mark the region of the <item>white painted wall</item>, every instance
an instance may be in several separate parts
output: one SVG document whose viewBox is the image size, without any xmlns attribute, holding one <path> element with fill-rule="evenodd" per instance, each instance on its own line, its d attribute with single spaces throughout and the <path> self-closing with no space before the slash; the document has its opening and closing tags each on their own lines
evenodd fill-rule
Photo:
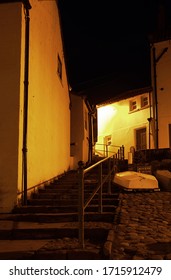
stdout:
<svg viewBox="0 0 171 280">
<path fill-rule="evenodd" d="M 58 9 L 55 1 L 38 1 L 30 0 L 32 8 L 30 11 L 30 50 L 29 73 L 29 84 L 28 137 L 27 141 L 28 151 L 28 188 L 36 185 L 62 173 L 70 168 L 70 116 L 68 87 L 62 42 L 59 21 Z M 16 203 L 17 195 L 17 191 L 22 191 L 22 152 L 23 130 L 23 106 L 24 84 L 24 66 L 25 20 L 23 5 L 20 3 L 0 4 L 0 32 L 1 36 L 0 53 L 0 155 L 0 212 L 9 212 Z M 63 70 L 63 77 L 61 82 L 57 73 L 57 59 L 58 53 L 61 59 Z"/>
<path fill-rule="evenodd" d="M 35 1 L 31 1 L 32 8 L 30 11 L 30 50 L 29 93 L 29 107 L 28 130 L 28 182 L 29 186 L 35 185 L 64 172 L 69 169 L 70 155 L 70 118 L 68 86 L 67 81 L 65 65 L 63 48 L 59 23 L 59 18 L 56 1 Z M 57 73 L 57 59 L 58 53 L 61 59 L 63 70 L 62 83 Z"/>
<path fill-rule="evenodd" d="M 111 136 L 111 145 L 117 146 L 117 147 L 109 147 L 110 151 L 115 153 L 118 151 L 118 147 L 124 145 L 125 149 L 125 158 L 128 158 L 128 154 L 130 151 L 130 147 L 135 146 L 136 141 L 135 140 L 135 129 L 146 127 L 147 133 L 147 146 L 149 145 L 149 141 L 148 137 L 149 131 L 149 124 L 147 118 L 151 117 L 150 116 L 150 107 L 143 109 L 130 113 L 129 110 L 129 101 L 135 97 L 130 98 L 126 99 L 114 103 L 103 106 L 97 108 L 98 120 L 98 141 L 96 144 L 96 150 L 102 149 L 102 151 L 98 154 L 104 155 L 102 146 L 101 144 L 105 144 L 105 137 Z M 141 94 L 134 98 L 140 101 Z"/>
<path fill-rule="evenodd" d="M 22 3 L 16 3 L 14 4 L 0 4 L 0 34 L 1 38 L 0 51 L 0 212 L 8 212 L 16 202 L 16 198 L 18 183 L 18 153 L 19 131 L 19 112 L 20 74 L 21 33 L 21 11 Z"/>
<path fill-rule="evenodd" d="M 75 95 L 71 93 L 71 154 L 72 166 L 73 170 L 78 168 L 78 162 L 82 160 L 85 164 L 88 160 L 88 152 L 89 150 L 87 137 L 89 136 L 89 132 L 88 113 L 88 109 L 85 103 L 83 98 Z M 87 121 L 87 130 L 85 126 L 85 125 L 85 121 Z"/>
<path fill-rule="evenodd" d="M 165 41 L 154 44 L 154 46 L 156 49 L 156 58 L 160 55 L 164 48 L 168 48 L 167 52 L 163 54 L 163 55 L 159 60 L 157 63 L 156 67 L 157 81 L 157 85 L 158 107 L 158 112 L 159 142 L 159 148 L 169 148 L 169 134 L 168 125 L 171 124 L 171 74 L 170 76 L 171 70 L 171 40 L 166 40 L 168 41 Z"/>
</svg>

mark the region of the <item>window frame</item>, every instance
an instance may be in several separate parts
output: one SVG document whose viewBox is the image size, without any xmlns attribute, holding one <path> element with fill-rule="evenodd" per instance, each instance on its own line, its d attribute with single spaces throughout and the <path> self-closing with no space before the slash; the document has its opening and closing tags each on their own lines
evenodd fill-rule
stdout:
<svg viewBox="0 0 171 280">
<path fill-rule="evenodd" d="M 145 94 L 141 96 L 141 109 L 147 108 L 149 105 L 149 98 L 148 94 Z M 147 100 L 147 104 L 145 104 L 144 100 L 146 99 Z"/>
<path fill-rule="evenodd" d="M 129 101 L 129 110 L 130 114 L 132 112 L 134 112 L 138 110 L 138 103 L 136 98 L 132 99 Z M 134 104 L 133 104 L 134 102 L 136 106 L 134 109 Z"/>
</svg>

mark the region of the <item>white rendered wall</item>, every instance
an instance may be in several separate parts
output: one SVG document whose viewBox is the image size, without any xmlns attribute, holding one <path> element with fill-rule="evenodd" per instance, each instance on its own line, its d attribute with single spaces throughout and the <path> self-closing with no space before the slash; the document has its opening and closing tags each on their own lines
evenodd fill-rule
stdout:
<svg viewBox="0 0 171 280">
<path fill-rule="evenodd" d="M 73 170 L 78 168 L 78 162 L 82 160 L 85 164 L 88 160 L 88 153 L 89 149 L 88 144 L 89 126 L 88 119 L 88 110 L 86 105 L 83 99 L 80 97 L 72 94 L 71 97 L 71 148 L 72 166 Z M 85 122 L 87 122 L 87 126 L 86 127 Z"/>
<path fill-rule="evenodd" d="M 96 149 L 102 148 L 102 145 L 98 144 L 105 144 L 104 138 L 111 135 L 111 144 L 115 146 L 120 146 L 124 145 L 125 149 L 125 158 L 128 158 L 128 154 L 130 151 L 130 147 L 135 146 L 136 142 L 135 135 L 135 130 L 141 128 L 146 128 L 147 134 L 147 146 L 149 145 L 148 140 L 149 126 L 147 118 L 151 117 L 150 116 L 150 108 L 148 107 L 144 109 L 135 111 L 136 112 L 129 113 L 129 103 L 130 99 L 125 99 L 118 102 L 97 108 L 98 116 L 98 141 L 96 145 Z M 114 148 L 108 148 L 113 152 L 117 152 L 118 147 Z M 140 98 L 140 96 L 136 96 L 136 98 Z M 103 156 L 103 151 L 101 153 Z"/>
<path fill-rule="evenodd" d="M 171 124 L 171 74 L 170 76 L 171 70 L 171 41 L 168 40 L 163 42 L 157 43 L 154 45 L 156 49 L 156 58 L 160 55 L 164 48 L 168 48 L 167 52 L 164 53 L 157 63 L 156 67 L 157 77 L 157 86 L 158 106 L 158 120 L 159 134 L 158 132 L 159 138 L 159 148 L 169 148 L 169 134 L 168 125 Z"/>
<path fill-rule="evenodd" d="M 18 154 L 19 132 L 19 110 L 20 102 L 19 104 L 20 84 L 20 71 L 21 33 L 21 11 L 22 3 L 17 3 L 13 4 L 0 4 L 0 32 L 1 36 L 0 53 L 0 212 L 7 212 L 11 210 L 16 203 L 18 183 Z"/>
<path fill-rule="evenodd" d="M 54 1 L 35 1 L 31 1 L 32 8 L 30 11 L 30 57 L 29 80 L 29 102 L 28 125 L 28 186 L 36 185 L 68 170 L 70 161 L 70 117 L 68 87 L 66 73 L 63 48 L 59 23 L 59 17 L 56 2 Z M 58 53 L 61 59 L 63 70 L 62 82 L 57 73 L 57 61 Z"/>
<path fill-rule="evenodd" d="M 62 42 L 59 24 L 59 19 L 56 1 L 35 1 L 31 0 L 32 9 L 30 11 L 30 49 L 29 72 L 29 85 L 27 146 L 28 150 L 28 187 L 32 187 L 66 171 L 70 168 L 70 116 L 68 88 L 65 65 Z M 17 199 L 17 191 L 22 191 L 22 174 L 23 122 L 24 79 L 25 26 L 25 18 L 24 9 L 22 3 L 0 4 L 0 32 L 1 36 L 0 53 L 0 155 L 0 212 L 9 212 L 15 206 Z M 62 62 L 63 72 L 62 82 L 57 73 L 57 58 L 59 54 Z"/>
</svg>

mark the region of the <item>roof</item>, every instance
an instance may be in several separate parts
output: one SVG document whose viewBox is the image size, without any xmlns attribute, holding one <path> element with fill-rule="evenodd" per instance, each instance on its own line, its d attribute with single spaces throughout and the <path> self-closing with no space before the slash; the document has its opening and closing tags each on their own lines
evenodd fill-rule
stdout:
<svg viewBox="0 0 171 280">
<path fill-rule="evenodd" d="M 142 94 L 151 92 L 152 91 L 152 87 L 150 85 L 149 87 L 145 87 L 137 89 L 127 91 L 120 94 L 103 102 L 97 104 L 97 106 L 101 106 L 106 105 L 113 103 L 129 98 Z"/>
<path fill-rule="evenodd" d="M 171 30 L 168 30 L 167 32 L 159 34 L 154 34 L 154 35 L 149 37 L 149 40 L 151 44 L 159 43 L 160 42 L 164 41 L 171 40 Z"/>
<path fill-rule="evenodd" d="M 136 89 L 149 88 L 151 84 L 151 82 L 150 81 L 140 82 L 139 78 L 132 76 L 130 79 L 130 76 L 126 75 L 117 75 L 117 73 L 112 73 L 109 75 L 107 75 L 103 77 L 99 77 L 98 79 L 92 80 L 82 84 L 72 89 L 72 91 L 76 93 L 81 96 L 82 95 L 87 97 L 91 104 L 97 105 L 103 103 L 108 102 L 111 98 L 112 100 L 114 99 L 125 94 L 126 92 L 130 92 L 134 91 L 134 93 L 138 90 Z"/>
</svg>

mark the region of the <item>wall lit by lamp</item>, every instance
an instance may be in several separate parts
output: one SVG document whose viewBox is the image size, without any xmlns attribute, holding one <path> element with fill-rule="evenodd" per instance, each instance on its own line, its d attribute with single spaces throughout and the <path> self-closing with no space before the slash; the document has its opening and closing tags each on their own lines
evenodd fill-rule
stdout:
<svg viewBox="0 0 171 280">
<path fill-rule="evenodd" d="M 117 114 L 117 110 L 116 107 L 115 107 L 112 105 L 108 105 L 103 107 L 98 108 L 98 121 L 100 125 L 101 126 L 102 126 L 108 122 Z"/>
</svg>

